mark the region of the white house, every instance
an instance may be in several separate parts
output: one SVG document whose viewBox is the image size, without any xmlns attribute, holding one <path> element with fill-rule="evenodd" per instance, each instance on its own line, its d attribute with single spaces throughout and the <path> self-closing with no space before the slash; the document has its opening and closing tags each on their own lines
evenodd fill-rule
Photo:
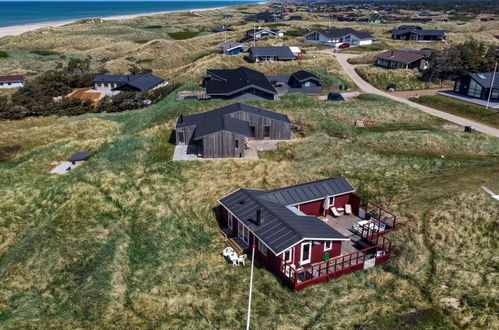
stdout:
<svg viewBox="0 0 499 330">
<path fill-rule="evenodd" d="M 315 29 L 308 33 L 304 36 L 305 42 L 320 44 L 329 45 L 333 47 L 337 47 L 344 43 L 348 43 L 353 46 L 359 46 L 370 45 L 373 41 L 373 37 L 369 33 L 357 31 L 351 28 L 342 28 L 340 29 Z"/>
<path fill-rule="evenodd" d="M 9 76 L 0 76 L 0 89 L 15 88 L 20 88 L 24 87 L 25 83 L 25 77 L 21 75 L 11 75 Z"/>
</svg>

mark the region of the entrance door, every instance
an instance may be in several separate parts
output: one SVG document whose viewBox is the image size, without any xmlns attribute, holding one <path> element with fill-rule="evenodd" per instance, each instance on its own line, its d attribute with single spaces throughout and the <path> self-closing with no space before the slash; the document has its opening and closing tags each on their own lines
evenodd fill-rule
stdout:
<svg viewBox="0 0 499 330">
<path fill-rule="evenodd" d="M 302 265 L 310 263 L 311 260 L 312 244 L 309 242 L 305 243 L 302 243 L 301 248 L 300 264 Z"/>
<path fill-rule="evenodd" d="M 185 144 L 185 140 L 184 133 L 183 131 L 178 131 L 177 135 L 178 137 L 178 143 L 181 144 Z"/>
</svg>

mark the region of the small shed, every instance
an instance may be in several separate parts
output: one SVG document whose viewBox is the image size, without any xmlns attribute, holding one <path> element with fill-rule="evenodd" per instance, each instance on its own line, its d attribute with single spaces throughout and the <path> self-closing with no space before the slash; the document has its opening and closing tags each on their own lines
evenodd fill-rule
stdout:
<svg viewBox="0 0 499 330">
<path fill-rule="evenodd" d="M 68 161 L 74 164 L 77 162 L 84 161 L 94 152 L 90 151 L 84 151 L 82 152 L 77 152 L 68 158 Z"/>
</svg>

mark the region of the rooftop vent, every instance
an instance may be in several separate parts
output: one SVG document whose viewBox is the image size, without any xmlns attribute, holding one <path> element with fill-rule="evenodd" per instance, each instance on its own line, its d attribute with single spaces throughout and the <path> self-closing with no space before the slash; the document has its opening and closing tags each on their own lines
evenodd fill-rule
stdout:
<svg viewBox="0 0 499 330">
<path fill-rule="evenodd" d="M 239 203 L 240 205 L 244 205 L 245 203 L 245 201 L 244 200 L 240 200 Z"/>
<path fill-rule="evenodd" d="M 481 79 L 486 79 L 486 76 L 482 74 L 478 74 L 478 77 Z"/>
</svg>

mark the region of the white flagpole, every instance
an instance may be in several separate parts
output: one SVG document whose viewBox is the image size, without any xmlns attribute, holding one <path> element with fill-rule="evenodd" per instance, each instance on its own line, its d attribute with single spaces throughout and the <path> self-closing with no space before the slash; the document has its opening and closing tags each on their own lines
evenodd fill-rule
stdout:
<svg viewBox="0 0 499 330">
<path fill-rule="evenodd" d="M 490 100 L 493 88 L 495 77 L 497 69 L 497 62 L 496 62 L 494 71 L 493 76 L 491 82 L 490 89 L 486 106 L 486 110 L 488 109 L 490 102 Z"/>
<path fill-rule="evenodd" d="M 247 318 L 246 329 L 249 330 L 250 328 L 250 321 L 251 307 L 252 295 L 253 275 L 254 260 L 255 250 L 256 244 L 255 246 L 254 241 L 253 239 L 252 250 L 251 266 L 250 277 L 249 294 L 248 305 Z"/>
</svg>

